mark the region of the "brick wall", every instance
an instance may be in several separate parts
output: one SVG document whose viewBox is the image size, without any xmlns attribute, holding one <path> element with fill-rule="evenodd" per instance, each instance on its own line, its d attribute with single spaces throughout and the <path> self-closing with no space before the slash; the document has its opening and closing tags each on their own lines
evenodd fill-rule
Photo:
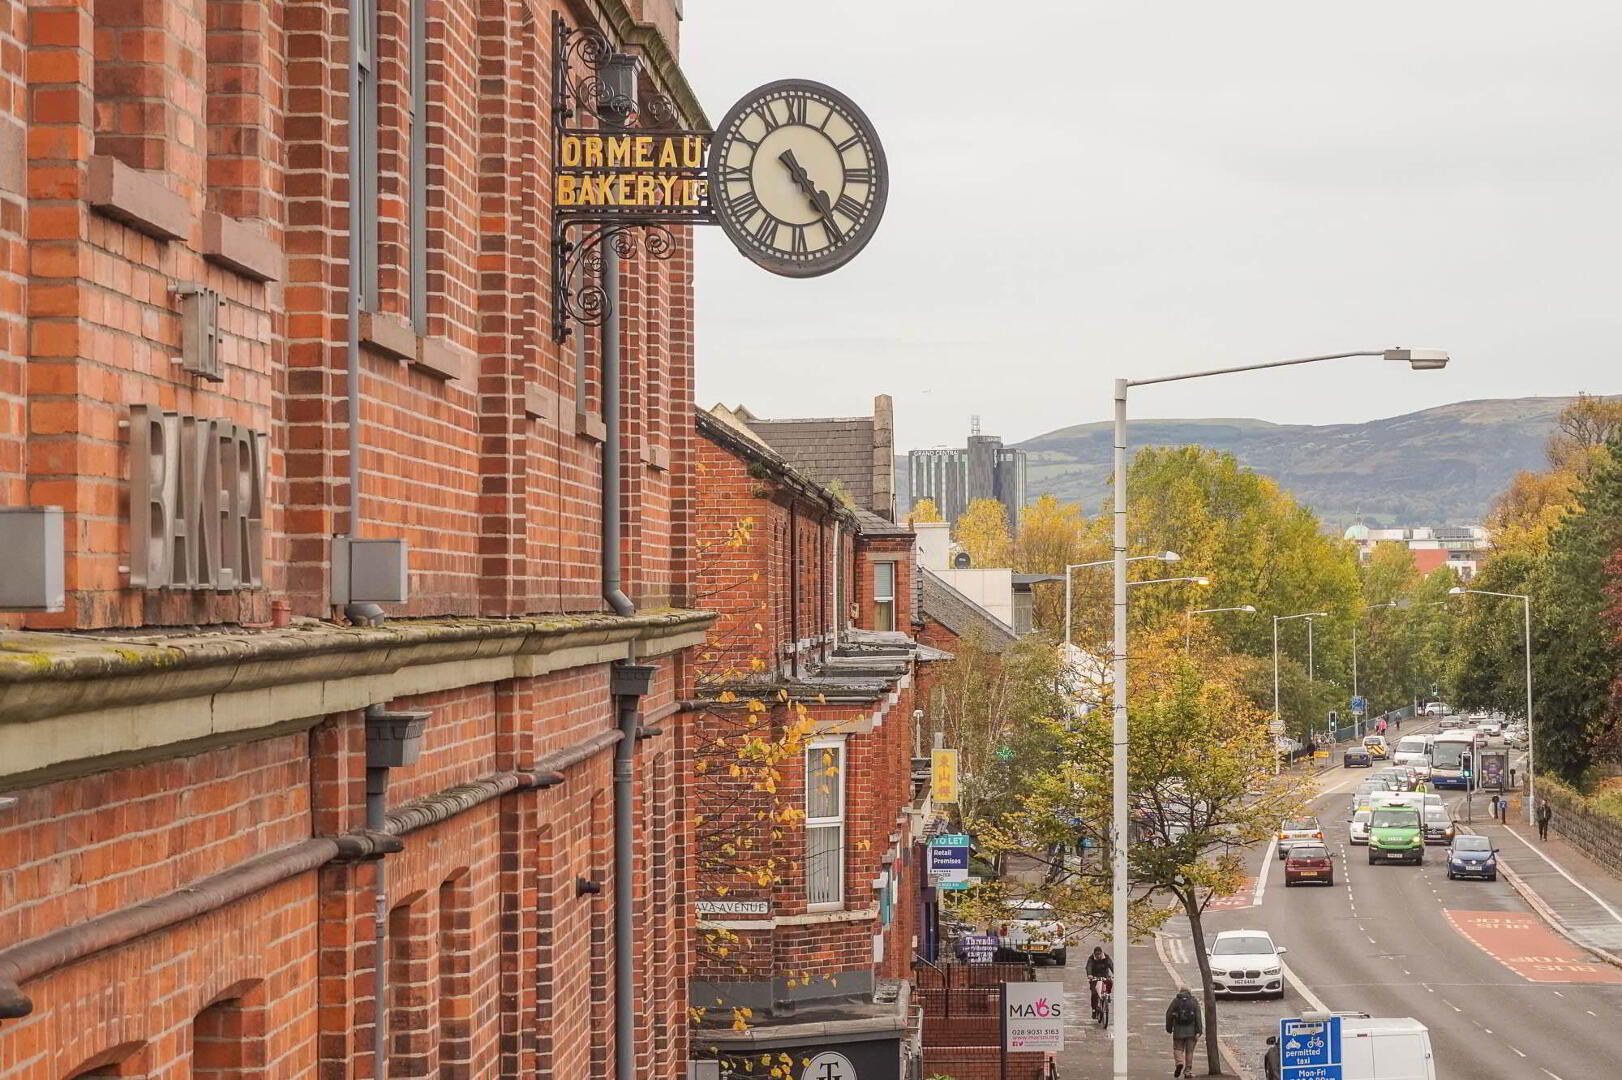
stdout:
<svg viewBox="0 0 1622 1080">
<path fill-rule="evenodd" d="M 557 787 L 494 798 L 444 822 L 406 834 L 404 852 L 386 858 L 389 922 L 390 1042 L 393 1075 L 534 1076 L 567 1080 L 597 1074 L 612 1055 L 611 750 L 572 767 Z M 24 984 L 36 1007 L 27 1018 L 0 1022 L 0 1075 L 21 1080 L 75 1075 L 88 1063 L 116 1061 L 127 1075 L 155 1075 L 207 1060 L 218 1071 L 249 1050 L 274 1076 L 372 1076 L 374 864 L 331 863 L 197 918 L 102 952 Z M 364 819 L 364 727 L 359 713 L 330 716 L 300 732 L 20 790 L 20 804 L 0 817 L 0 875 L 13 884 L 0 904 L 0 943 L 16 943 L 172 892 L 251 857 L 361 825 Z M 391 775 L 390 807 L 534 760 L 612 725 L 603 666 L 398 700 L 397 707 L 433 709 L 420 761 Z M 644 741 L 636 787 L 637 1075 L 668 1080 L 685 1074 L 686 844 L 676 774 L 677 732 Z M 666 659 L 647 708 L 668 708 L 679 679 Z M 601 882 L 601 894 L 579 895 L 580 879 Z"/>
<path fill-rule="evenodd" d="M 412 547 L 410 616 L 599 610 L 601 403 L 579 395 L 579 364 L 593 365 L 599 349 L 552 341 L 549 76 L 553 3 L 486 10 L 469 0 L 430 7 L 422 100 L 411 100 L 408 0 L 389 0 L 379 9 L 377 206 L 349 207 L 346 7 L 323 0 L 102 0 L 81 6 L 53 1 L 22 8 L 0 11 L 0 496 L 69 510 L 68 612 L 3 621 L 43 628 L 265 622 L 272 597 L 287 596 L 296 615 L 327 616 L 330 536 L 404 536 Z M 271 435 L 265 588 L 240 592 L 129 589 L 127 409 L 133 404 L 232 420 Z M 679 229 L 677 258 L 630 257 L 622 268 L 627 592 L 646 606 L 688 603 L 686 516 L 691 511 L 692 273 L 690 229 Z M 371 208 L 378 215 L 378 286 L 361 319 L 360 442 L 352 449 L 347 421 L 348 229 Z M 197 285 L 220 293 L 224 382 L 200 380 L 172 364 L 182 345 L 178 290 Z M 423 320 L 412 325 L 412 201 L 425 214 Z M 425 117 L 426 187 L 408 184 L 412 112 Z M 94 179 L 115 166 L 123 194 L 99 210 L 90 204 Z M 348 521 L 350 452 L 362 467 L 361 522 Z M 671 14 L 665 0 L 645 5 L 656 24 Z"/>
<path fill-rule="evenodd" d="M 923 1072 L 926 1077 L 943 1076 L 955 1080 L 1003 1080 L 997 1047 L 926 1047 L 923 1052 Z M 1043 1080 L 1046 1066 L 1046 1054 L 1017 1052 L 1009 1054 L 1006 1080 Z"/>
<path fill-rule="evenodd" d="M 1622 818 L 1593 809 L 1582 797 L 1558 784 L 1539 778 L 1537 788 L 1537 798 L 1548 802 L 1553 812 L 1550 824 L 1551 830 L 1570 842 L 1592 858 L 1614 871 L 1622 874 Z"/>
</svg>

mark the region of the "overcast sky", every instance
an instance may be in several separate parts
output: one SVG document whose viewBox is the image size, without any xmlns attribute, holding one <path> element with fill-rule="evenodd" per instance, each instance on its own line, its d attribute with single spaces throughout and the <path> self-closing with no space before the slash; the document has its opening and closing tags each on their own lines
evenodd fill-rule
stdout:
<svg viewBox="0 0 1622 1080">
<path fill-rule="evenodd" d="M 888 211 L 871 245 L 845 268 L 812 281 L 776 278 L 735 253 L 719 228 L 699 229 L 699 402 L 743 402 L 767 417 L 866 413 L 876 392 L 894 395 L 901 448 L 962 443 L 971 413 L 1009 441 L 1108 416 L 1110 380 L 1388 344 L 1445 346 L 1455 358 L 1445 373 L 1412 373 L 1370 359 L 1146 389 L 1133 399 L 1134 416 L 1256 416 L 1280 422 L 1349 423 L 1468 398 L 1622 391 L 1622 3 L 1580 0 L 1547 4 L 1438 0 L 1333 5 L 1251 0 L 1038 0 L 1000 4 L 959 0 L 686 0 L 682 62 L 713 123 L 747 90 L 778 77 L 810 77 L 840 88 L 867 110 L 884 142 L 892 174 Z"/>
</svg>

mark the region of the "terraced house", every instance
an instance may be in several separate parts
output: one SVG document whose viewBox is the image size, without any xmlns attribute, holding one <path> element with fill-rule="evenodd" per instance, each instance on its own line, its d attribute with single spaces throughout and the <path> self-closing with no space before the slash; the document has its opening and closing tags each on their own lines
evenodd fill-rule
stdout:
<svg viewBox="0 0 1622 1080">
<path fill-rule="evenodd" d="M 914 641 L 913 532 L 894 523 L 886 397 L 878 400 L 882 421 L 764 421 L 739 408 L 699 412 L 698 573 L 702 602 L 720 614 L 710 641 L 700 653 L 688 702 L 695 752 L 699 919 L 692 990 L 695 1056 L 726 1063 L 737 1075 L 844 1076 L 894 1080 L 912 1076 L 921 1050 L 909 979 L 929 892 L 922 848 L 932 813 L 927 783 L 913 779 L 921 734 L 915 709 L 939 653 Z M 810 426 L 820 431 L 815 441 L 800 438 Z"/>
<path fill-rule="evenodd" d="M 609 259 L 618 333 L 579 324 L 560 342 L 550 259 L 554 76 L 558 42 L 596 41 L 637 68 L 642 95 L 667 97 L 685 128 L 708 126 L 675 60 L 681 13 L 677 0 L 332 3 L 327 0 L 3 0 L 0 4 L 0 411 L 0 607 L 0 659 L 0 1076 L 11 1077 L 686 1077 L 689 910 L 679 692 L 709 621 L 693 598 L 692 270 L 689 229 L 676 228 L 674 257 Z"/>
</svg>

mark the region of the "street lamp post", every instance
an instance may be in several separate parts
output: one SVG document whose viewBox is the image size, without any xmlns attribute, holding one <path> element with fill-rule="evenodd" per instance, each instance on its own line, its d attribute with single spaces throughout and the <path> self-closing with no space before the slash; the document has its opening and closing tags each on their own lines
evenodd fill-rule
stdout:
<svg viewBox="0 0 1622 1080">
<path fill-rule="evenodd" d="M 1280 680 L 1278 634 L 1278 626 L 1280 622 L 1301 618 L 1307 619 L 1310 631 L 1311 619 L 1315 617 L 1326 617 L 1329 613 L 1320 611 L 1280 616 L 1273 616 L 1273 692 L 1274 702 L 1272 730 L 1275 736 L 1283 730 L 1280 709 Z M 1274 755 L 1275 767 L 1275 775 L 1279 770 L 1276 751 Z"/>
<path fill-rule="evenodd" d="M 1189 652 L 1191 643 L 1191 624 L 1193 616 L 1199 614 L 1232 612 L 1255 613 L 1257 609 L 1252 605 L 1199 609 L 1193 609 L 1185 612 L 1185 655 Z"/>
<path fill-rule="evenodd" d="M 1113 564 L 1113 560 L 1104 560 L 1077 564 L 1068 564 L 1065 568 L 1065 593 L 1064 642 L 1069 645 L 1072 641 L 1072 571 L 1076 569 L 1109 566 Z M 1176 551 L 1165 551 L 1158 554 L 1132 557 L 1126 561 L 1158 560 L 1169 563 L 1180 561 L 1181 557 Z"/>
<path fill-rule="evenodd" d="M 1526 813 L 1528 826 L 1534 823 L 1535 785 L 1534 755 L 1535 749 L 1535 735 L 1533 725 L 1533 691 L 1531 658 L 1532 650 L 1530 623 L 1530 596 L 1526 594 L 1515 594 L 1455 586 L 1449 590 L 1449 595 L 1461 595 L 1474 594 L 1521 600 L 1523 607 L 1524 665 L 1527 730 L 1527 748 L 1526 771 L 1528 785 Z"/>
<path fill-rule="evenodd" d="M 1127 466 L 1126 451 L 1128 390 L 1132 387 L 1352 357 L 1377 357 L 1406 362 L 1416 370 L 1445 368 L 1450 358 L 1442 349 L 1392 349 L 1335 353 L 1139 380 L 1116 379 L 1114 384 L 1113 497 L 1114 521 L 1112 763 L 1112 946 L 1118 992 L 1114 997 L 1117 1031 L 1127 1033 L 1129 1001 L 1128 844 L 1127 577 Z M 1128 1080 L 1129 1041 L 1123 1034 L 1113 1042 L 1113 1080 Z"/>
</svg>

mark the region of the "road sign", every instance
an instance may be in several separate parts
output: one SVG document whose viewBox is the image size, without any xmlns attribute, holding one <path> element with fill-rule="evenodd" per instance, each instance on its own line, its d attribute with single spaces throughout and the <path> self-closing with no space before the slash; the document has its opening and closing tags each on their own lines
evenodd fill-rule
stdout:
<svg viewBox="0 0 1622 1080">
<path fill-rule="evenodd" d="M 1367 703 L 1365 698 L 1361 696 L 1353 696 L 1350 703 L 1352 711 L 1359 714 L 1364 714 L 1367 710 Z"/>
<path fill-rule="evenodd" d="M 1342 1080 L 1341 1033 L 1341 1017 L 1333 1016 L 1323 1020 L 1307 1020 L 1296 1018 L 1280 1019 L 1278 1041 L 1280 1052 L 1281 1080 Z"/>
<path fill-rule="evenodd" d="M 1282 720 L 1274 720 L 1269 722 L 1269 733 L 1275 736 L 1282 735 L 1285 729 L 1285 726 Z"/>
<path fill-rule="evenodd" d="M 1007 982 L 1002 984 L 1004 988 L 1004 1018 L 1007 1050 L 1013 1052 L 1058 1052 L 1064 1050 L 1064 1024 L 1061 1010 L 1065 997 L 1063 983 Z"/>
</svg>

